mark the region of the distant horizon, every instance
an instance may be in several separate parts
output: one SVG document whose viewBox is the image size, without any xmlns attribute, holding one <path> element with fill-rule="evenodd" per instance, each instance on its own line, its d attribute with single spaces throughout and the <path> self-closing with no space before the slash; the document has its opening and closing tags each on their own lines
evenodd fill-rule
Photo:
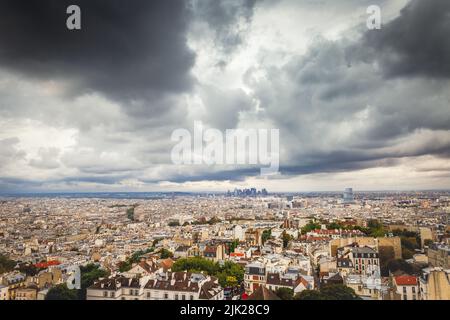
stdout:
<svg viewBox="0 0 450 320">
<path fill-rule="evenodd" d="M 82 195 L 84 194 L 88 195 L 93 194 L 111 194 L 115 195 L 120 194 L 227 194 L 228 190 L 219 190 L 213 191 L 209 190 L 197 191 L 168 191 L 161 190 L 157 191 L 49 191 L 27 192 L 0 192 L 0 196 L 32 195 L 71 195 L 78 194 Z M 364 193 L 404 193 L 427 192 L 450 192 L 450 189 L 417 189 L 391 190 L 387 189 L 369 190 L 357 190 L 353 189 L 353 194 Z M 311 190 L 295 191 L 291 190 L 281 191 L 273 191 L 267 190 L 269 196 L 272 195 L 290 193 L 298 194 L 319 193 L 329 193 L 342 194 L 345 190 Z"/>
</svg>

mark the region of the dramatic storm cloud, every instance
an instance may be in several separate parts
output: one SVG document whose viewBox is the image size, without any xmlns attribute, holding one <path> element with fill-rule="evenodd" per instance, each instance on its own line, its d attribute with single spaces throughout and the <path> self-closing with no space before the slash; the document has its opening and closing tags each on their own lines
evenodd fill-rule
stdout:
<svg viewBox="0 0 450 320">
<path fill-rule="evenodd" d="M 15 70 L 32 78 L 62 80 L 70 81 L 73 95 L 85 92 L 98 91 L 115 99 L 139 100 L 144 97 L 188 90 L 193 81 L 189 72 L 194 63 L 195 55 L 186 45 L 185 29 L 187 28 L 190 13 L 182 1 L 135 1 L 130 5 L 124 5 L 122 1 L 116 0 L 105 2 L 87 0 L 73 1 L 56 0 L 42 1 L 7 1 L 1 1 L 0 37 L 2 44 L 0 55 L 0 63 L 7 69 Z M 66 28 L 66 8 L 72 4 L 77 4 L 82 10 L 82 27 L 80 31 L 71 31 Z"/>
<path fill-rule="evenodd" d="M 0 191 L 99 190 L 222 190 L 236 186 L 255 186 L 278 190 L 329 190 L 352 186 L 357 189 L 377 189 L 450 188 L 449 166 L 450 143 L 450 2 L 446 0 L 366 0 L 321 1 L 299 0 L 241 0 L 131 1 L 53 0 L 41 1 L 5 0 L 0 3 Z M 205 126 L 222 130 L 237 128 L 280 129 L 280 174 L 270 178 L 259 178 L 260 166 L 237 166 L 175 165 L 171 163 L 172 132 L 180 128 L 193 129 L 194 121 L 202 121 Z M 66 7 L 76 3 L 81 9 L 82 29 L 74 31 L 66 29 Z M 382 25 L 381 30 L 367 30 L 367 7 L 375 4 L 381 7 Z"/>
</svg>

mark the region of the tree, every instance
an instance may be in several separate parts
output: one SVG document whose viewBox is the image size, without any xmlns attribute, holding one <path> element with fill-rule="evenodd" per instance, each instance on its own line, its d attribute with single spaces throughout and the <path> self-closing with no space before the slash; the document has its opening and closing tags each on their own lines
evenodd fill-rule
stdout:
<svg viewBox="0 0 450 320">
<path fill-rule="evenodd" d="M 322 286 L 320 290 L 321 294 L 325 297 L 325 300 L 361 300 L 361 298 L 357 295 L 353 289 L 341 284 L 335 284 L 331 285 L 328 285 Z"/>
<path fill-rule="evenodd" d="M 81 300 L 85 300 L 86 298 L 86 292 L 87 288 L 93 284 L 97 279 L 107 277 L 109 274 L 109 272 L 100 268 L 100 266 L 95 264 L 88 264 L 88 265 L 80 267 L 81 277 L 81 288 L 78 292 L 79 298 Z"/>
<path fill-rule="evenodd" d="M 60 284 L 53 287 L 50 289 L 45 297 L 45 300 L 78 300 L 79 296 L 78 294 L 78 290 L 74 290 L 68 289 L 67 285 L 65 284 Z"/>
<path fill-rule="evenodd" d="M 368 235 L 369 235 L 376 238 L 379 237 L 384 237 L 386 232 L 382 224 L 376 219 L 370 219 L 368 223 Z"/>
<path fill-rule="evenodd" d="M 0 274 L 8 272 L 13 270 L 16 264 L 16 262 L 1 254 L 0 255 Z"/>
<path fill-rule="evenodd" d="M 286 230 L 285 232 L 284 230 L 282 234 L 283 248 L 287 248 L 289 243 L 293 238 L 291 235 L 287 234 Z"/>
<path fill-rule="evenodd" d="M 294 294 L 294 293 L 293 289 L 283 287 L 276 289 L 275 294 L 282 300 L 293 300 Z"/>
<path fill-rule="evenodd" d="M 309 223 L 301 228 L 301 234 L 305 234 L 309 232 L 314 230 L 322 228 L 321 227 L 321 225 L 317 223 L 316 223 L 311 220 Z"/>
<path fill-rule="evenodd" d="M 183 271 L 194 272 L 204 272 L 209 275 L 217 277 L 219 282 L 221 286 L 225 287 L 230 286 L 238 286 L 243 281 L 244 275 L 244 271 L 243 267 L 231 261 L 225 261 L 224 265 L 219 265 L 219 263 L 208 260 L 201 257 L 193 257 L 189 258 L 183 258 L 178 260 L 174 263 L 172 267 L 172 271 L 177 272 Z"/>
<path fill-rule="evenodd" d="M 19 267 L 19 271 L 27 275 L 28 276 L 34 276 L 40 271 L 38 268 L 31 264 L 20 264 Z"/>
<path fill-rule="evenodd" d="M 173 257 L 173 253 L 170 251 L 164 248 L 162 248 L 160 252 L 160 257 L 161 259 L 165 259 Z"/>
<path fill-rule="evenodd" d="M 190 272 L 198 272 L 203 271 L 211 275 L 217 273 L 220 269 L 218 265 L 211 261 L 200 257 L 194 257 L 190 258 L 185 258 L 179 259 L 174 263 L 172 267 L 172 271 L 176 272 L 188 270 L 186 271 Z"/>
<path fill-rule="evenodd" d="M 125 272 L 129 271 L 132 267 L 132 263 L 127 259 L 128 260 L 119 262 L 118 267 L 119 265 L 119 271 L 121 272 Z"/>
<path fill-rule="evenodd" d="M 143 255 L 154 251 L 154 247 L 150 247 L 150 248 L 143 250 L 139 250 L 135 252 L 128 258 L 124 261 L 119 263 L 119 270 L 120 272 L 124 272 L 128 271 L 132 268 L 133 264 L 137 263 L 140 261 L 140 257 Z"/>
<path fill-rule="evenodd" d="M 230 244 L 229 249 L 229 253 L 233 253 L 238 246 L 239 245 L 239 241 L 240 240 L 236 239 Z"/>
<path fill-rule="evenodd" d="M 294 296 L 294 300 L 324 300 L 324 298 L 322 294 L 319 291 L 315 290 L 304 290 Z"/>
<path fill-rule="evenodd" d="M 326 226 L 328 230 L 343 229 L 344 229 L 346 228 L 342 225 L 338 223 L 334 222 L 331 223 Z"/>
<path fill-rule="evenodd" d="M 222 265 L 224 266 L 219 266 L 219 270 L 227 276 L 235 278 L 238 283 L 242 282 L 244 278 L 244 271 L 243 267 L 231 261 L 227 261 Z"/>
<path fill-rule="evenodd" d="M 134 212 L 135 208 L 133 207 L 129 208 L 128 208 L 126 213 L 127 213 L 128 220 L 129 219 L 131 219 L 129 220 L 134 221 Z"/>
<path fill-rule="evenodd" d="M 262 243 L 264 244 L 267 240 L 271 238 L 271 229 L 267 229 L 269 230 L 264 230 L 262 234 Z"/>
<path fill-rule="evenodd" d="M 361 298 L 357 295 L 353 289 L 341 284 L 334 284 L 330 285 L 325 285 L 321 287 L 319 291 L 313 290 L 305 290 L 298 294 L 293 298 L 296 300 L 361 300 Z"/>
</svg>

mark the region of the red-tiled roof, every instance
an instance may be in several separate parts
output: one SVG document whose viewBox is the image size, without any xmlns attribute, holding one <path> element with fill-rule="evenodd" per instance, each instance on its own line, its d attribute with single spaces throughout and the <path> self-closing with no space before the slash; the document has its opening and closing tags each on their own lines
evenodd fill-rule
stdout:
<svg viewBox="0 0 450 320">
<path fill-rule="evenodd" d="M 229 254 L 231 255 L 229 256 L 236 257 L 244 257 L 245 255 L 244 253 L 240 253 L 234 252 Z"/>
<path fill-rule="evenodd" d="M 34 266 L 37 268 L 48 268 L 50 266 L 55 266 L 60 264 L 61 263 L 57 260 L 53 260 L 51 261 L 43 262 L 35 264 Z"/>
<path fill-rule="evenodd" d="M 417 285 L 417 279 L 415 276 L 403 275 L 401 276 L 399 276 L 395 277 L 395 283 L 398 285 Z"/>
</svg>

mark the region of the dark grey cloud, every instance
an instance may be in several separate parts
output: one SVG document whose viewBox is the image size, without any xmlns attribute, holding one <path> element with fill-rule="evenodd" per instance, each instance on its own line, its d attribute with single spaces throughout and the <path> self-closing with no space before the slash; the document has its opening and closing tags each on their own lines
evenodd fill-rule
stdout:
<svg viewBox="0 0 450 320">
<path fill-rule="evenodd" d="M 195 60 L 195 54 L 187 47 L 185 32 L 190 20 L 190 13 L 184 1 L 145 1 L 137 0 L 125 3 L 119 0 L 101 1 L 79 0 L 54 0 L 42 1 L 6 0 L 0 2 L 0 66 L 39 79 L 53 79 L 70 82 L 73 93 L 98 91 L 114 99 L 128 102 L 155 98 L 167 93 L 176 93 L 188 90 L 193 82 L 190 72 Z M 66 28 L 66 8 L 72 4 L 76 4 L 81 8 L 82 30 L 72 31 Z M 147 102 L 146 106 L 151 108 L 155 106 Z"/>
<path fill-rule="evenodd" d="M 196 18 L 200 21 L 206 22 L 207 26 L 215 32 L 215 45 L 225 56 L 231 54 L 236 48 L 242 44 L 245 38 L 245 34 L 252 20 L 256 4 L 262 0 L 229 0 L 225 1 L 207 0 L 193 0 L 191 4 Z M 218 62 L 218 66 L 225 66 L 227 62 L 223 60 Z"/>
<path fill-rule="evenodd" d="M 252 167 L 247 168 L 243 168 L 224 170 L 204 169 L 203 172 L 199 173 L 190 174 L 188 178 L 185 174 L 175 174 L 170 177 L 170 182 L 177 183 L 191 182 L 212 181 L 224 181 L 228 180 L 233 181 L 243 181 L 249 176 L 254 176 L 260 174 L 260 168 Z M 155 183 L 160 182 L 160 180 L 152 179 L 139 179 L 143 182 L 148 183 Z"/>
<path fill-rule="evenodd" d="M 17 178 L 10 178 L 0 177 L 0 192 L 2 193 L 23 192 L 27 192 L 31 190 L 31 188 L 38 188 L 44 185 L 44 181 L 33 181 L 29 179 Z"/>
<path fill-rule="evenodd" d="M 372 49 L 373 58 L 379 62 L 387 77 L 406 76 L 445 77 L 450 78 L 450 2 L 446 0 L 412 0 L 401 12 L 399 17 L 383 26 L 381 30 L 374 32 L 366 32 L 362 46 Z"/>
</svg>

